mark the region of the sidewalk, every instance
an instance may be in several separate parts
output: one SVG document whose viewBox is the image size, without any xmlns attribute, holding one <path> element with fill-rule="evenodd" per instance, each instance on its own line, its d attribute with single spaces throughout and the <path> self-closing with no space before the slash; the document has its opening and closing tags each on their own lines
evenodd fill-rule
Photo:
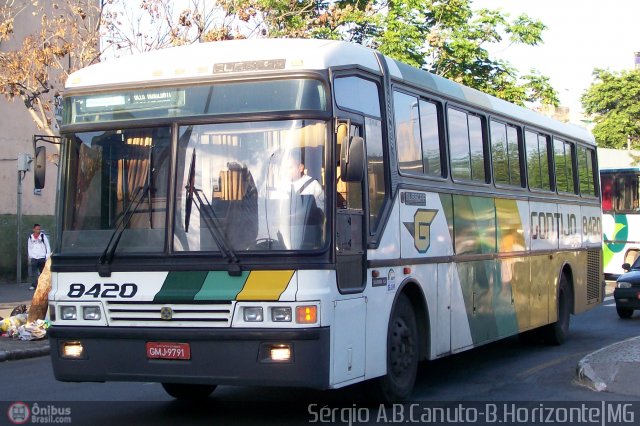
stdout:
<svg viewBox="0 0 640 426">
<path fill-rule="evenodd" d="M 596 391 L 604 391 L 634 396 L 640 396 L 640 368 L 640 336 L 638 336 L 604 347 L 586 356 L 579 361 L 576 369 L 578 382 Z M 616 283 L 607 281 L 606 295 L 611 296 Z"/>
<path fill-rule="evenodd" d="M 640 396 L 640 368 L 640 335 L 605 347 L 586 356 L 579 361 L 577 368 L 578 382 L 596 391 L 604 391 L 635 396 Z"/>
<path fill-rule="evenodd" d="M 48 339 L 29 341 L 23 341 L 0 336 L 0 362 L 10 360 L 49 355 L 49 343 Z M 29 307 L 31 303 L 31 299 L 33 295 L 33 291 L 28 290 L 30 283 L 24 283 L 20 284 L 12 283 L 0 282 L 0 316 L 4 318 L 8 318 L 11 312 L 17 305 L 24 304 Z"/>
</svg>

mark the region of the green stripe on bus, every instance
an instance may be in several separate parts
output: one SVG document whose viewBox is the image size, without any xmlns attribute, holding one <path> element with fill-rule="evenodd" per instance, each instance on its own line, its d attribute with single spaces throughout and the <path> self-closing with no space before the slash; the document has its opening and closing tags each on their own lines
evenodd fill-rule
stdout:
<svg viewBox="0 0 640 426">
<path fill-rule="evenodd" d="M 603 237 L 604 241 L 612 240 L 613 241 L 626 241 L 629 237 L 629 231 L 627 215 L 623 214 L 615 215 L 615 220 L 613 234 L 609 236 L 603 233 Z M 603 246 L 603 265 L 605 270 L 616 253 L 622 252 L 625 249 L 626 243 L 605 243 Z"/>
<path fill-rule="evenodd" d="M 496 249 L 496 236 L 495 207 L 493 198 L 454 195 L 453 199 L 455 247 L 456 254 L 481 254 L 494 253 Z"/>
<path fill-rule="evenodd" d="M 453 216 L 454 218 L 452 194 L 447 194 L 439 193 L 441 203 L 445 216 L 450 236 L 452 242 L 454 242 L 453 223 L 454 223 Z M 455 253 L 455 245 L 453 249 Z"/>
<path fill-rule="evenodd" d="M 230 276 L 228 272 L 224 271 L 211 271 L 208 274 L 201 289 L 195 296 L 195 300 L 235 300 L 238 294 L 242 289 L 249 275 L 249 271 L 243 271 L 240 276 Z"/>
<path fill-rule="evenodd" d="M 193 301 L 196 294 L 200 291 L 209 272 L 203 271 L 186 271 L 184 272 L 170 272 L 165 280 L 162 287 L 154 298 L 154 302 L 178 302 Z"/>
<path fill-rule="evenodd" d="M 497 338 L 515 334 L 519 331 L 517 318 L 514 306 L 511 302 L 511 292 L 510 283 L 502 283 L 501 278 L 501 270 L 498 264 L 493 260 L 460 263 L 457 266 L 473 343 L 477 345 Z"/>
<path fill-rule="evenodd" d="M 515 296 L 512 288 L 513 284 L 512 279 L 509 278 L 511 265 L 509 264 L 511 259 L 495 263 L 495 268 L 492 282 L 493 292 L 493 299 L 492 304 L 498 336 L 501 337 L 516 334 L 520 331 L 518 319 L 518 313 L 516 309 Z"/>
</svg>

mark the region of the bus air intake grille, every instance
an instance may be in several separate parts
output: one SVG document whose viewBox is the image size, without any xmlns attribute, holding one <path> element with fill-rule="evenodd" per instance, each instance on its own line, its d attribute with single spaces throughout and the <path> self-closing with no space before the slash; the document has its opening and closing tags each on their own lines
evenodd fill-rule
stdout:
<svg viewBox="0 0 640 426">
<path fill-rule="evenodd" d="M 107 315 L 109 325 L 117 326 L 144 327 L 214 327 L 221 328 L 230 326 L 235 302 L 227 301 L 191 303 L 165 303 L 143 302 L 107 302 Z"/>
<path fill-rule="evenodd" d="M 603 279 L 602 272 L 602 260 L 601 251 L 599 250 L 587 250 L 587 303 L 590 304 L 599 302 L 601 298 L 600 295 L 601 284 Z"/>
</svg>

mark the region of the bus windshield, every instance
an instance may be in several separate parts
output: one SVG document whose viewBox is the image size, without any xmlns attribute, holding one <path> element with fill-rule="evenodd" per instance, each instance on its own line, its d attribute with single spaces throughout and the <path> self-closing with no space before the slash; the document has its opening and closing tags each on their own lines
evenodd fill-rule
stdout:
<svg viewBox="0 0 640 426">
<path fill-rule="evenodd" d="M 313 250 L 323 247 L 326 241 L 325 158 L 328 135 L 326 122 L 310 120 L 285 120 L 223 124 L 207 124 L 178 127 L 178 138 L 175 212 L 174 235 L 167 244 L 166 236 L 169 190 L 169 172 L 171 164 L 171 127 L 113 130 L 77 133 L 68 135 L 67 167 L 61 253 L 91 255 L 103 253 L 118 228 L 124 228 L 115 253 L 163 253 L 167 248 L 180 252 L 225 252 Z"/>
<path fill-rule="evenodd" d="M 185 126 L 179 129 L 177 196 L 175 222 L 174 251 L 204 251 L 219 250 L 222 243 L 234 251 L 257 250 L 313 250 L 325 245 L 325 186 L 324 182 L 327 129 L 325 122 L 306 120 L 279 121 Z"/>
<path fill-rule="evenodd" d="M 113 130 L 77 133 L 67 136 L 67 176 L 65 180 L 62 240 L 61 252 L 69 254 L 84 254 L 99 253 L 104 250 L 117 227 L 127 224 L 118 247 L 118 252 L 160 252 L 164 250 L 168 180 L 170 161 L 170 127 L 155 128 L 128 130 Z"/>
</svg>

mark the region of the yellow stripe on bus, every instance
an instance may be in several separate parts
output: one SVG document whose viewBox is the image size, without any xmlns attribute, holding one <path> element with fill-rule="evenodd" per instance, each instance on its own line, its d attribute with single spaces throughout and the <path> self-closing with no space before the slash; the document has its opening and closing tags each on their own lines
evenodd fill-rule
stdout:
<svg viewBox="0 0 640 426">
<path fill-rule="evenodd" d="M 236 300 L 260 300 L 273 301 L 278 300 L 280 296 L 286 289 L 295 271 L 293 270 L 282 270 L 280 271 L 252 271 L 249 276 L 242 290 L 237 296 Z"/>
</svg>

